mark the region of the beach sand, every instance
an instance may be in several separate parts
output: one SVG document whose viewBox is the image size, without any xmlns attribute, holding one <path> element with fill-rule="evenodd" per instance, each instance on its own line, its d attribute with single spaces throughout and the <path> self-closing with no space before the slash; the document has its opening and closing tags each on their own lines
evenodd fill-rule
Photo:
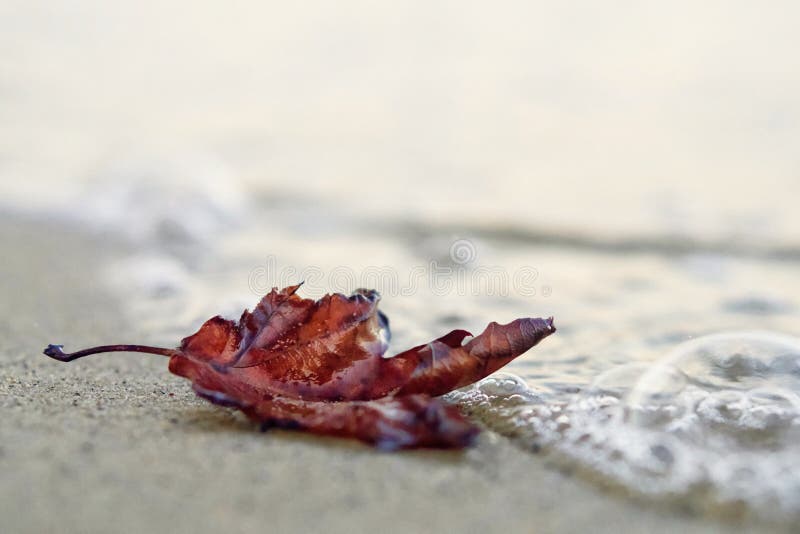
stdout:
<svg viewBox="0 0 800 534">
<path fill-rule="evenodd" d="M 0 531 L 11 533 L 75 532 L 299 532 L 303 531 L 462 532 L 741 532 L 744 527 L 733 520 L 709 519 L 671 506 L 640 502 L 586 481 L 543 457 L 519 448 L 494 432 L 484 431 L 475 447 L 463 452 L 424 451 L 381 453 L 351 441 L 313 437 L 285 431 L 261 433 L 243 417 L 195 397 L 187 382 L 168 373 L 163 358 L 116 354 L 62 365 L 41 355 L 41 349 L 49 342 L 63 342 L 73 346 L 124 340 L 158 343 L 134 324 L 126 324 L 118 300 L 95 284 L 95 265 L 114 256 L 114 249 L 63 228 L 6 216 L 0 228 L 0 249 L 9 252 L 0 266 L 3 295 L 0 394 L 3 415 L 0 434 Z"/>
</svg>

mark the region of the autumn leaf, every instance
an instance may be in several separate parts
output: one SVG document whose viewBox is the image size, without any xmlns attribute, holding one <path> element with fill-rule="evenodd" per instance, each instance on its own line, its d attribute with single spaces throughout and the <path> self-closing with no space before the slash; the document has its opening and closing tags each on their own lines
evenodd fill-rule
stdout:
<svg viewBox="0 0 800 534">
<path fill-rule="evenodd" d="M 388 320 L 377 308 L 380 297 L 376 291 L 359 289 L 350 296 L 332 294 L 315 301 L 297 296 L 298 285 L 267 293 L 252 312 L 246 310 L 237 322 L 217 316 L 206 321 L 194 335 L 184 338 L 177 349 L 132 345 L 102 346 L 68 354 L 58 345 L 49 345 L 43 353 L 60 361 L 70 361 L 95 353 L 127 351 L 168 355 L 170 372 L 189 379 L 198 395 L 216 404 L 238 408 L 265 428 L 274 427 L 299 429 L 318 434 L 353 437 L 385 449 L 420 447 L 462 447 L 470 444 L 478 431 L 455 407 L 434 398 L 482 379 L 502 367 L 556 331 L 552 319 L 518 319 L 507 324 L 490 323 L 482 333 L 474 337 L 467 331 L 457 329 L 427 344 L 416 346 L 392 357 L 384 358 L 390 337 Z"/>
</svg>

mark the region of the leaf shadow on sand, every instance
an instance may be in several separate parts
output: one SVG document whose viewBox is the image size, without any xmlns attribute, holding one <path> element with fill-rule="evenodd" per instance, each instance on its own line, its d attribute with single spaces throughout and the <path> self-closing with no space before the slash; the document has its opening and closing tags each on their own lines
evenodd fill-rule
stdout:
<svg viewBox="0 0 800 534">
<path fill-rule="evenodd" d="M 302 431 L 290 430 L 276 428 L 261 430 L 258 424 L 251 421 L 234 409 L 222 408 L 212 406 L 198 405 L 177 409 L 170 421 L 185 432 L 206 434 L 211 433 L 248 435 L 266 439 L 276 439 L 287 444 L 308 446 L 338 451 L 349 451 L 356 454 L 383 455 L 388 453 L 400 454 L 404 457 L 456 464 L 464 460 L 467 452 L 461 449 L 409 449 L 393 451 L 382 451 L 353 439 L 310 434 Z"/>
</svg>

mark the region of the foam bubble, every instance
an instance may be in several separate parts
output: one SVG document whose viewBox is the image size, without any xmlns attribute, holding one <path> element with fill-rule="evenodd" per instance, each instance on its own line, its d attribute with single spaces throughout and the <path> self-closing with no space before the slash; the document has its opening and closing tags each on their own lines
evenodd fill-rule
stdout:
<svg viewBox="0 0 800 534">
<path fill-rule="evenodd" d="M 453 396 L 472 414 L 483 419 L 487 424 L 530 445 L 543 446 L 563 460 L 583 466 L 583 471 L 623 486 L 632 491 L 660 499 L 677 499 L 697 509 L 741 512 L 742 504 L 750 511 L 767 518 L 800 519 L 800 340 L 768 332 L 733 332 L 703 337 L 682 344 L 653 364 L 628 364 L 600 374 L 586 391 L 569 399 L 535 399 L 509 410 L 504 394 L 515 386 L 496 376 Z"/>
<path fill-rule="evenodd" d="M 510 373 L 500 372 L 484 379 L 476 385 L 485 394 L 497 397 L 509 397 L 513 395 L 526 395 L 530 393 L 530 389 L 522 378 Z"/>
</svg>

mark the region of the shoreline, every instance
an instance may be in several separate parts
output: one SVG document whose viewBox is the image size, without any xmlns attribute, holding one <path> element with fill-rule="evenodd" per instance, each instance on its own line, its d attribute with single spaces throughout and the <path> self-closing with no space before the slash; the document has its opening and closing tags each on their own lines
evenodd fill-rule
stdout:
<svg viewBox="0 0 800 534">
<path fill-rule="evenodd" d="M 725 522 L 627 498 L 577 477 L 545 456 L 528 453 L 492 431 L 483 431 L 475 447 L 462 453 L 420 451 L 386 454 L 349 441 L 281 431 L 261 433 L 242 418 L 197 398 L 184 380 L 170 375 L 161 359 L 122 355 L 63 366 L 39 354 L 47 342 L 98 342 L 119 336 L 149 340 L 135 325 L 126 325 L 115 298 L 94 286 L 93 268 L 118 253 L 95 239 L 59 226 L 4 217 L 0 245 L 16 255 L 2 266 L 5 341 L 0 356 L 0 398 L 5 412 L 1 432 L 0 525 L 4 531 L 19 533 L 57 531 L 103 532 L 113 525 L 115 531 L 254 532 L 269 528 L 287 531 L 322 529 L 332 532 L 351 531 L 354 520 L 362 530 L 403 531 L 507 531 L 616 532 L 634 529 L 655 532 L 736 532 L 774 528 L 766 524 Z"/>
</svg>

